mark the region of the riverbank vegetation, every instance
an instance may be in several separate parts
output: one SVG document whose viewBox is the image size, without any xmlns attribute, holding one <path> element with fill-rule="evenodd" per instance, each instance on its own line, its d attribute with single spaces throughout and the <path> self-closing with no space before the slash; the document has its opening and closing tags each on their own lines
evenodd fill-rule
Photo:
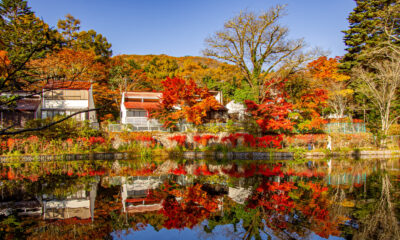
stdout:
<svg viewBox="0 0 400 240">
<path fill-rule="evenodd" d="M 306 151 L 313 151 L 327 153 L 328 138 L 330 138 L 332 148 L 331 152 L 344 152 L 366 150 L 375 150 L 379 141 L 370 133 L 344 134 L 319 134 L 265 135 L 259 136 L 247 133 L 229 133 L 225 132 L 215 133 L 206 133 L 190 132 L 184 133 L 148 132 L 131 132 L 111 133 L 94 130 L 89 127 L 85 129 L 85 123 L 69 120 L 57 126 L 58 137 L 47 137 L 43 133 L 36 135 L 26 134 L 0 139 L 0 153 L 7 156 L 30 155 L 43 155 L 66 154 L 117 152 L 125 152 L 142 157 L 167 156 L 171 153 L 188 151 L 197 152 L 220 152 L 224 153 L 231 152 L 291 152 L 295 153 L 302 152 L 302 157 Z M 81 126 L 80 131 L 67 133 L 68 125 L 72 123 L 76 126 Z M 394 139 L 388 146 L 393 150 L 398 150 L 398 139 Z"/>
</svg>

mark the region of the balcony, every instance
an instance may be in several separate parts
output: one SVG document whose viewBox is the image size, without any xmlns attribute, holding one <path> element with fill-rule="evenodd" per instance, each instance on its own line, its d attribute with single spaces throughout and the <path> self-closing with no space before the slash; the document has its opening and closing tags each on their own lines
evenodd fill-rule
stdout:
<svg viewBox="0 0 400 240">
<path fill-rule="evenodd" d="M 109 126 L 109 130 L 113 132 L 119 132 L 124 130 L 133 131 L 166 131 L 158 121 L 153 119 L 149 119 L 146 117 L 126 117 L 126 120 L 125 125 L 113 124 Z"/>
</svg>

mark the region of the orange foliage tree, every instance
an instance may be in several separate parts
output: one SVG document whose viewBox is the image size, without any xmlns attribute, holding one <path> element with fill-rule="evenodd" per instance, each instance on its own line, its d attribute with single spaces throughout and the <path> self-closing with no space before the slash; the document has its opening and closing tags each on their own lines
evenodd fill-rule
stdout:
<svg viewBox="0 0 400 240">
<path fill-rule="evenodd" d="M 93 84 L 93 89 L 95 105 L 98 106 L 103 106 L 97 112 L 100 121 L 113 120 L 117 118 L 119 116 L 120 98 L 119 92 L 116 90 L 112 90 L 109 85 L 106 81 L 100 81 L 102 82 L 97 82 Z"/>
<path fill-rule="evenodd" d="M 323 89 L 316 88 L 314 89 L 307 89 L 304 94 L 300 97 L 294 105 L 294 109 L 296 109 L 296 113 L 293 113 L 291 117 L 297 119 L 294 121 L 298 124 L 296 126 L 299 132 L 317 132 L 322 130 L 324 125 L 327 121 L 322 118 L 321 114 L 323 110 L 327 105 L 326 101 L 328 100 L 327 90 Z"/>
<path fill-rule="evenodd" d="M 154 85 L 155 83 L 150 80 L 147 74 L 135 60 L 131 58 L 121 55 L 114 57 L 110 59 L 109 73 L 109 83 L 113 89 L 117 89 L 121 92 L 126 91 L 131 91 L 135 90 L 148 91 L 155 90 Z"/>
<path fill-rule="evenodd" d="M 176 78 L 168 78 L 162 82 L 164 90 L 162 92 L 163 95 L 161 101 L 160 107 L 154 110 L 150 115 L 153 118 L 155 118 L 162 122 L 166 128 L 176 127 L 177 122 L 185 120 L 189 123 L 192 123 L 198 125 L 203 123 L 208 113 L 212 110 L 217 110 L 221 108 L 221 104 L 210 94 L 207 88 L 201 88 L 192 80 L 187 81 L 183 79 L 175 77 Z"/>
<path fill-rule="evenodd" d="M 328 97 L 327 101 L 329 106 L 332 108 L 337 118 L 343 118 L 352 98 L 353 90 L 347 88 L 349 76 L 339 72 L 339 63 L 340 57 L 330 58 L 323 56 L 314 61 L 310 62 L 307 66 L 309 72 L 314 81 L 311 83 L 315 86 L 319 88 L 326 89 Z"/>
<path fill-rule="evenodd" d="M 0 50 L 0 78 L 3 78 L 7 77 L 7 69 L 11 62 L 8 58 L 7 56 L 7 52 L 2 50 Z"/>
<path fill-rule="evenodd" d="M 77 51 L 70 49 L 64 49 L 57 52 L 52 52 L 45 58 L 32 61 L 30 64 L 36 68 L 41 76 L 46 80 L 73 81 L 75 80 L 91 82 L 97 81 L 105 78 L 105 67 L 103 64 L 96 60 L 94 52 L 87 50 Z"/>
</svg>

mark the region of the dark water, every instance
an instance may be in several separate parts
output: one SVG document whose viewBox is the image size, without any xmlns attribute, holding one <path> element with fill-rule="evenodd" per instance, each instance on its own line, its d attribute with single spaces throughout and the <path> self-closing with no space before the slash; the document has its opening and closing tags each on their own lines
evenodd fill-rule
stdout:
<svg viewBox="0 0 400 240">
<path fill-rule="evenodd" d="M 305 162 L 288 162 L 274 163 L 262 161 L 232 161 L 223 163 L 216 161 L 133 160 L 129 161 L 83 161 L 0 164 L 0 239 L 216 239 L 399 239 L 399 193 L 399 160 L 325 160 Z"/>
</svg>

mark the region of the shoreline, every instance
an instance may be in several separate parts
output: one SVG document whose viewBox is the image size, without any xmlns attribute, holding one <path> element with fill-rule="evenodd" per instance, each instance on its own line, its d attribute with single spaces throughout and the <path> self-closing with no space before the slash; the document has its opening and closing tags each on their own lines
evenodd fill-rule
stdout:
<svg viewBox="0 0 400 240">
<path fill-rule="evenodd" d="M 288 151 L 252 152 L 254 151 L 231 152 L 233 151 L 223 152 L 191 151 L 166 151 L 166 154 L 151 154 L 145 157 L 165 157 L 180 158 L 192 160 L 210 159 L 211 158 L 218 160 L 285 160 L 308 159 L 313 159 L 336 158 L 344 157 L 356 159 L 391 158 L 400 157 L 400 150 L 362 150 L 364 151 L 352 150 L 354 151 L 342 152 L 334 152 L 308 151 L 299 153 Z M 136 159 L 142 157 L 140 153 L 134 152 L 105 152 L 101 153 L 78 153 L 54 154 L 32 155 L 21 155 L 9 156 L 5 155 L 0 157 L 0 163 L 10 163 L 15 161 L 22 162 L 38 162 L 61 161 L 94 160 L 125 160 Z"/>
</svg>

